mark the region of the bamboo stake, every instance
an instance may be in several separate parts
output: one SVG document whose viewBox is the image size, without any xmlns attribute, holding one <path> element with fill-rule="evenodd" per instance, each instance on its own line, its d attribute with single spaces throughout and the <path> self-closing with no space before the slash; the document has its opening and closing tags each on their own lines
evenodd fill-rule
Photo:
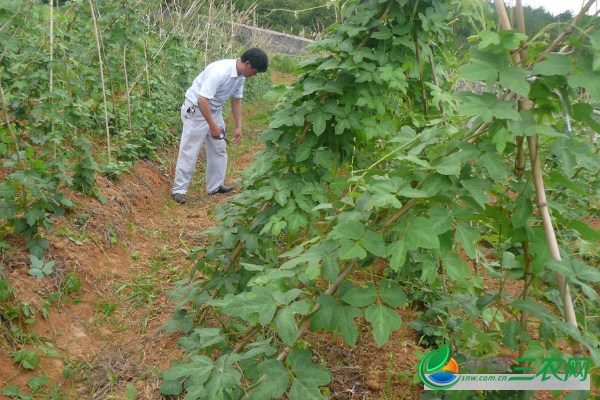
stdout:
<svg viewBox="0 0 600 400">
<path fill-rule="evenodd" d="M 130 95 L 131 90 L 137 85 L 140 98 L 144 97 L 143 96 L 143 92 L 141 83 L 139 83 L 139 78 L 141 77 L 141 73 L 139 71 L 137 61 L 137 55 L 136 46 L 134 45 L 133 51 L 134 71 L 135 69 L 136 78 L 133 82 L 131 87 L 127 88 L 126 95 Z"/>
<path fill-rule="evenodd" d="M 51 97 L 50 105 L 53 106 L 54 100 L 52 97 L 53 91 L 53 75 L 54 69 L 53 65 L 54 55 L 54 0 L 49 0 L 50 10 L 50 60 L 49 83 L 49 90 Z M 55 126 L 54 117 L 52 117 L 51 124 L 51 135 L 53 138 L 53 158 L 56 159 L 57 155 L 57 148 L 56 141 L 53 136 L 54 136 Z"/>
<path fill-rule="evenodd" d="M 125 45 L 123 51 L 123 66 L 126 89 L 127 88 L 129 87 L 126 58 L 127 50 L 127 45 Z M 128 123 L 128 127 L 131 132 L 132 129 L 131 105 L 131 100 L 129 92 L 127 92 L 126 97 L 127 101 Z"/>
<path fill-rule="evenodd" d="M 14 144 L 17 157 L 18 166 L 21 170 L 25 170 L 24 162 L 21 156 L 17 138 L 16 135 L 12 129 L 9 118 L 8 109 L 5 98 L 1 80 L 1 74 L 2 70 L 0 68 L 0 99 L 2 103 L 5 120 L 10 134 Z M 28 205 L 27 204 L 27 194 L 26 185 L 23 183 L 21 183 L 23 194 L 24 206 Z"/>
<path fill-rule="evenodd" d="M 70 81 L 70 74 L 68 62 L 66 54 L 66 51 L 63 47 L 62 52 L 63 59 L 65 70 L 65 83 L 66 81 L 67 92 L 69 96 L 69 100 L 71 105 L 73 104 L 73 96 L 72 89 Z M 73 126 L 73 136 L 77 136 L 77 127 L 74 123 Z"/>
<path fill-rule="evenodd" d="M 106 139 L 107 144 L 108 162 L 111 163 L 111 141 L 110 137 L 109 124 L 106 93 L 104 77 L 103 68 L 103 62 L 101 49 L 99 37 L 98 27 L 96 15 L 94 7 L 92 0 L 88 0 L 90 7 L 91 12 L 94 25 L 94 30 L 96 43 L 99 62 L 100 68 L 100 72 L 103 95 L 103 99 L 105 119 Z"/>
<path fill-rule="evenodd" d="M 108 58 L 106 55 L 105 49 L 102 37 L 102 35 L 99 35 L 101 48 L 104 60 L 105 60 L 106 69 L 108 74 L 110 88 L 111 94 L 111 100 L 114 119 L 114 127 L 117 135 L 119 131 L 118 120 L 116 117 L 117 113 L 116 108 L 116 104 L 115 93 L 112 75 L 109 62 L 108 63 Z"/>
<path fill-rule="evenodd" d="M 527 136 L 527 142 L 529 150 L 530 161 L 532 166 L 533 178 L 536 193 L 538 210 L 543 223 L 549 248 L 553 259 L 558 261 L 562 260 L 547 203 L 543 178 L 543 174 L 538 156 L 537 139 L 537 135 Z M 561 274 L 556 273 L 557 281 L 563 302 L 565 318 L 567 322 L 579 329 L 569 288 L 565 278 Z M 503 0 L 495 0 L 495 4 L 499 15 L 502 28 L 506 30 L 512 29 L 504 6 Z M 580 343 L 573 340 L 572 345 L 574 356 L 581 357 L 583 353 Z M 523 109 L 531 109 L 532 105 L 528 98 L 523 98 L 522 103 Z M 519 53 L 513 54 L 513 61 L 518 64 L 521 58 Z M 595 0 L 590 0 L 587 5 L 587 9 L 582 9 L 582 13 L 586 12 Z M 555 41 L 556 45 L 560 43 Z"/>
<path fill-rule="evenodd" d="M 0 93 L 5 121 L 12 139 L 14 144 L 17 156 L 18 166 L 19 164 L 20 169 L 25 169 L 23 160 L 21 157 L 20 150 L 17 139 L 16 135 L 12 129 L 12 126 L 10 122 L 9 117 L 8 108 L 5 99 L 4 91 L 1 82 L 1 69 L 0 71 Z"/>
<path fill-rule="evenodd" d="M 532 268 L 528 251 L 529 247 L 527 240 L 521 243 L 524 254 L 524 262 L 525 268 L 523 290 L 521 298 L 525 301 L 528 297 L 533 277 Z M 516 138 L 518 149 L 515 164 L 517 179 L 521 180 L 524 174 L 525 168 L 524 139 L 523 135 Z M 523 9 L 522 0 L 516 0 L 517 14 L 517 21 L 518 29 L 520 33 L 526 34 Z M 522 332 L 526 332 L 528 328 L 529 313 L 522 309 L 521 314 L 520 324 Z M 529 98 L 523 98 L 519 103 L 519 109 L 531 109 L 532 107 Z M 527 56 L 526 43 L 522 40 L 521 45 L 522 49 L 520 55 L 521 60 L 525 60 Z M 522 340 L 519 346 L 519 356 L 523 357 L 526 349 L 526 345 Z"/>
<path fill-rule="evenodd" d="M 147 82 L 147 95 L 149 99 L 151 96 L 151 92 L 149 74 L 149 64 L 147 54 L 147 43 L 145 39 L 143 40 L 144 46 L 144 57 L 146 64 L 144 68 L 146 74 Z"/>
<path fill-rule="evenodd" d="M 515 162 L 515 167 L 517 179 L 520 180 L 522 179 L 525 169 L 524 139 L 523 135 L 516 137 L 517 149 L 517 156 Z M 518 28 L 520 33 L 526 34 L 525 26 L 523 9 L 521 0 L 517 0 L 516 6 L 517 8 L 517 20 Z M 527 50 L 525 48 L 526 43 L 522 40 L 521 45 L 522 49 L 520 53 L 520 59 L 525 60 L 527 54 Z M 521 108 L 524 108 L 524 106 L 521 101 Z"/>
<path fill-rule="evenodd" d="M 207 29 L 207 33 L 205 41 L 204 63 L 204 65 L 205 69 L 207 65 L 208 44 L 209 40 L 208 40 L 212 21 L 211 20 L 211 16 L 213 4 L 213 0 L 210 0 L 209 3 L 208 20 Z"/>
<path fill-rule="evenodd" d="M 538 156 L 537 139 L 537 135 L 527 137 L 527 141 L 529 149 L 530 159 L 532 165 L 534 182 L 536 194 L 538 201 L 538 210 L 543 223 L 552 259 L 559 261 L 562 260 L 551 218 L 547 201 L 540 162 Z M 565 278 L 561 274 L 557 273 L 557 281 L 565 309 L 564 310 L 566 320 L 578 329 L 574 308 L 568 285 Z M 584 355 L 581 346 L 578 342 L 574 341 L 572 345 L 575 356 L 580 357 Z"/>
</svg>

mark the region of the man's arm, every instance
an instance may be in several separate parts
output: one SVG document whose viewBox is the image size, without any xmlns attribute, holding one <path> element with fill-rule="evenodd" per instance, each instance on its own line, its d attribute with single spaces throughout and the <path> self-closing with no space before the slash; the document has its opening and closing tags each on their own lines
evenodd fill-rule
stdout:
<svg viewBox="0 0 600 400">
<path fill-rule="evenodd" d="M 222 129 L 217 125 L 212 116 L 211 108 L 210 107 L 209 100 L 203 96 L 199 96 L 197 103 L 200 111 L 207 122 L 209 126 L 211 136 L 216 139 L 219 139 L 222 132 Z"/>
<path fill-rule="evenodd" d="M 235 131 L 235 135 L 231 143 L 237 143 L 241 140 L 242 136 L 242 98 L 236 98 L 232 97 L 231 100 L 232 112 L 236 126 Z"/>
</svg>

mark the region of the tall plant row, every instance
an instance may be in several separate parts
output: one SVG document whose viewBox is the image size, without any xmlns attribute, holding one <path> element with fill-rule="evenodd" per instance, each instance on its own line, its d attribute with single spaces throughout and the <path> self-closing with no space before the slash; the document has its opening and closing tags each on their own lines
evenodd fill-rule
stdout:
<svg viewBox="0 0 600 400">
<path fill-rule="evenodd" d="M 408 324 L 419 332 L 426 347 L 450 343 L 459 364 L 467 357 L 494 355 L 514 351 L 539 362 L 544 357 L 590 356 L 595 367 L 600 363 L 597 284 L 600 280 L 597 221 L 599 159 L 597 137 L 600 127 L 596 110 L 600 95 L 600 27 L 582 11 L 554 43 L 544 42 L 544 35 L 512 29 L 503 18 L 497 29 L 487 4 L 480 1 L 473 10 L 467 2 L 430 0 L 345 1 L 342 23 L 331 27 L 327 38 L 311 45 L 316 57 L 300 64 L 297 82 L 272 94 L 281 100 L 261 138 L 266 146 L 246 173 L 244 191 L 216 210 L 217 227 L 210 229 L 212 244 L 191 254 L 198 261 L 191 275 L 168 294 L 177 302 L 174 318 L 162 327 L 167 332 L 181 330 L 188 335 L 178 340 L 188 355 L 165 372 L 161 392 L 174 396 L 186 391 L 185 399 L 278 398 L 284 394 L 292 400 L 324 398 L 324 387 L 333 377 L 310 353 L 311 332 L 335 332 L 350 346 L 371 337 L 382 347 L 404 323 L 397 309 L 411 305 L 423 310 Z M 465 60 L 454 53 L 451 29 L 456 13 L 472 22 L 477 33 Z M 454 92 L 453 69 L 458 68 L 458 79 L 487 84 L 484 93 Z M 573 350 L 561 350 L 560 341 L 571 342 Z M 456 393 L 457 398 L 471 398 L 477 394 Z"/>
<path fill-rule="evenodd" d="M 41 3 L 31 0 L 14 0 L 0 4 L 0 92 L 2 96 L 0 135 L 0 157 L 2 164 L 0 191 L 0 244 L 7 246 L 3 239 L 10 234 L 25 235 L 31 255 L 40 259 L 48 245 L 44 237 L 51 225 L 53 214 L 59 215 L 73 205 L 61 189 L 68 186 L 104 201 L 96 187 L 95 173 L 116 177 L 127 169 L 135 159 L 152 156 L 156 148 L 173 142 L 178 125 L 178 111 L 185 89 L 207 60 L 237 56 L 240 46 L 231 34 L 231 19 L 244 18 L 226 7 L 215 8 L 209 18 L 206 14 L 207 2 L 182 0 L 167 3 L 155 2 L 89 0 L 85 1 Z"/>
</svg>

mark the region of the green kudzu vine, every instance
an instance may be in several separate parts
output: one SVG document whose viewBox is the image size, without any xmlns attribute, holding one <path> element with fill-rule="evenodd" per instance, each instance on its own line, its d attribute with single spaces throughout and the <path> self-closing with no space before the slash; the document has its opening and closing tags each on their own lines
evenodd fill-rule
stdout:
<svg viewBox="0 0 600 400">
<path fill-rule="evenodd" d="M 549 45 L 513 30 L 493 31 L 482 13 L 469 10 L 462 2 L 391 0 L 386 1 L 358 0 L 345 2 L 343 24 L 331 26 L 328 38 L 310 45 L 313 51 L 323 55 L 301 63 L 297 82 L 274 93 L 283 96 L 262 137 L 265 147 L 245 174 L 245 191 L 215 210 L 218 226 L 209 230 L 213 244 L 192 254 L 198 261 L 191 276 L 169 294 L 177 304 L 175 317 L 162 327 L 168 332 L 179 329 L 188 335 L 178 341 L 188 355 L 164 373 L 161 393 L 175 396 L 186 390 L 185 399 L 269 399 L 287 395 L 291 400 L 323 398 L 322 386 L 331 382 L 331 373 L 314 361 L 303 337 L 310 331 L 333 331 L 351 346 L 359 340 L 357 324 L 364 317 L 377 344 L 382 347 L 403 322 L 396 309 L 409 302 L 422 304 L 426 312 L 410 325 L 430 335 L 430 343 L 451 342 L 458 361 L 469 355 L 503 354 L 507 350 L 519 350 L 528 357 L 568 356 L 554 345 L 565 339 L 600 364 L 597 284 L 600 280 L 597 252 L 600 236 L 586 221 L 597 216 L 600 162 L 594 137 L 600 126 L 594 110 L 600 98 L 600 74 L 597 70 L 600 30 L 593 18 L 578 18 L 557 43 Z M 459 79 L 486 82 L 485 93 L 450 93 L 451 8 L 456 6 L 473 21 L 479 40 L 469 51 L 469 62 L 459 69 Z M 562 261 L 557 260 L 547 240 L 548 220 L 556 228 Z M 522 281 L 522 295 L 515 298 L 502 290 L 508 281 Z M 576 319 L 567 323 L 561 315 L 570 303 Z M 546 184 L 548 200 L 541 203 L 539 191 L 540 185 Z M 533 168 L 524 162 L 528 141 Z M 549 219 L 544 219 L 543 209 L 550 209 Z M 459 399 L 476 395 L 456 393 Z"/>
</svg>

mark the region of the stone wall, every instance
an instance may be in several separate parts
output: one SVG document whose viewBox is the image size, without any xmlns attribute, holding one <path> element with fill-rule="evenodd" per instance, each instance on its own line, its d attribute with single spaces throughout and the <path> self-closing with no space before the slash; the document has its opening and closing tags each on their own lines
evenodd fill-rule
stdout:
<svg viewBox="0 0 600 400">
<path fill-rule="evenodd" d="M 306 45 L 314 41 L 309 39 L 269 30 L 236 23 L 234 29 L 239 37 L 246 45 L 259 47 L 272 54 L 286 54 L 296 57 L 300 57 L 306 50 Z"/>
</svg>

